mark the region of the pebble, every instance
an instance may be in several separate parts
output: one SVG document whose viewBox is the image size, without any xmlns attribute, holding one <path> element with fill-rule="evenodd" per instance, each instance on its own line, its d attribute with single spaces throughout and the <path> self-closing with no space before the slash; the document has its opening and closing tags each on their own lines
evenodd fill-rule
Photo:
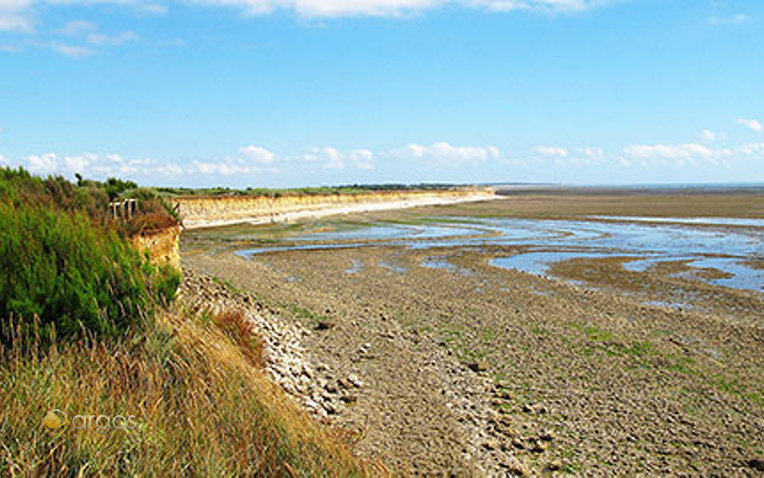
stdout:
<svg viewBox="0 0 764 478">
<path fill-rule="evenodd" d="M 468 366 L 472 371 L 477 372 L 483 372 L 488 370 L 488 363 L 483 360 L 479 360 L 481 361 L 477 361 L 469 363 Z"/>
</svg>

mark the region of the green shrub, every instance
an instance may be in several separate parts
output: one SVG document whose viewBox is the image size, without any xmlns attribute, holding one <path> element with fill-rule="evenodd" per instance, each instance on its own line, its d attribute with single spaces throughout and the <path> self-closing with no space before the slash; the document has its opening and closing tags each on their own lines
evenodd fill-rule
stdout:
<svg viewBox="0 0 764 478">
<path fill-rule="evenodd" d="M 151 298 L 148 282 L 156 277 L 148 276 L 145 261 L 131 245 L 110 228 L 94 225 L 89 217 L 80 212 L 63 213 L 45 205 L 31 204 L 15 204 L 0 200 L 0 316 L 5 320 L 10 317 L 24 318 L 29 324 L 35 316 L 39 317 L 39 332 L 42 337 L 52 337 L 53 329 L 58 337 L 70 337 L 85 331 L 97 336 L 116 336 L 128 329 L 140 327 L 151 317 Z M 156 288 L 160 295 L 170 297 L 169 290 L 177 281 L 164 272 L 159 277 Z"/>
<path fill-rule="evenodd" d="M 181 281 L 181 273 L 174 267 L 168 264 L 163 264 L 155 268 L 151 282 L 153 292 L 162 305 L 169 305 L 174 299 L 176 293 Z"/>
</svg>

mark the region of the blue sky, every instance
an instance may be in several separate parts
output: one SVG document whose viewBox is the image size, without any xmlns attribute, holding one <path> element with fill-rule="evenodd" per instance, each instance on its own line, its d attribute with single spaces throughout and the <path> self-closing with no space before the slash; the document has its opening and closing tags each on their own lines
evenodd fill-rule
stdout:
<svg viewBox="0 0 764 478">
<path fill-rule="evenodd" d="M 561 182 L 572 184 L 695 182 L 764 182 L 764 2 L 749 0 L 181 0 L 0 0 L 0 164 L 25 166 L 35 172 L 94 177 L 119 176 L 154 185 L 288 186 L 388 182 Z"/>
</svg>

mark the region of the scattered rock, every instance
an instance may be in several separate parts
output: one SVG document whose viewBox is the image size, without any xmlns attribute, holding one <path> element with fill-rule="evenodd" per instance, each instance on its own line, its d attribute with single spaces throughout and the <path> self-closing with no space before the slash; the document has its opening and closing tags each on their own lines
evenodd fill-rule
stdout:
<svg viewBox="0 0 764 478">
<path fill-rule="evenodd" d="M 507 469 L 507 473 L 511 476 L 515 476 L 524 477 L 530 476 L 531 473 L 527 465 L 526 465 L 521 461 L 517 458 L 511 457 L 506 463 L 502 463 L 503 467 Z"/>
<path fill-rule="evenodd" d="M 487 449 L 488 450 L 495 450 L 499 449 L 501 445 L 499 441 L 497 439 L 489 438 L 483 443 L 483 447 Z"/>
<path fill-rule="evenodd" d="M 472 362 L 468 364 L 468 366 L 472 371 L 477 372 L 483 372 L 487 371 L 489 366 L 487 362 L 483 360 L 479 360 L 479 361 Z"/>
<path fill-rule="evenodd" d="M 348 375 L 347 380 L 352 386 L 359 388 L 363 386 L 363 381 L 355 374 L 350 374 Z"/>
<path fill-rule="evenodd" d="M 552 430 L 548 430 L 544 432 L 539 436 L 540 440 L 547 441 L 553 441 L 557 436 L 556 432 Z"/>
<path fill-rule="evenodd" d="M 539 440 L 534 443 L 532 447 L 530 448 L 532 452 L 537 453 L 541 453 L 547 450 L 549 446 L 548 442 L 544 442 L 544 441 Z"/>
<path fill-rule="evenodd" d="M 320 331 L 328 330 L 334 327 L 335 325 L 334 321 L 322 319 L 317 322 L 315 326 L 315 330 Z"/>
</svg>

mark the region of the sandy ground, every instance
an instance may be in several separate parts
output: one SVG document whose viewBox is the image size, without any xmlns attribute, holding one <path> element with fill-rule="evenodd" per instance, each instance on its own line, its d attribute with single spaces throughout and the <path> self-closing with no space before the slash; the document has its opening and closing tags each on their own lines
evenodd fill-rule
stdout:
<svg viewBox="0 0 764 478">
<path fill-rule="evenodd" d="M 357 375 L 365 384 L 354 401 L 345 405 L 330 423 L 358 433 L 358 452 L 382 460 L 394 471 L 428 474 L 530 474 L 553 472 L 600 475 L 624 474 L 761 475 L 764 455 L 764 297 L 761 293 L 711 286 L 699 281 L 671 276 L 678 264 L 636 273 L 624 270 L 618 260 L 572 260 L 557 265 L 551 278 L 491 267 L 488 260 L 523 250 L 523 246 L 417 249 L 382 246 L 353 249 L 277 252 L 244 259 L 231 252 L 242 247 L 241 234 L 221 229 L 184 237 L 184 265 L 211 273 L 270 301 L 278 309 L 314 330 L 305 343 L 309 353 L 333 368 Z M 668 198 L 657 200 L 617 197 L 531 197 L 355 216 L 347 221 L 414 220 L 431 215 L 466 216 L 572 217 L 597 214 L 676 216 L 701 215 L 764 217 L 762 197 Z M 264 228 L 254 243 L 276 241 L 302 229 L 300 225 Z M 693 307 L 681 308 L 645 304 L 650 300 L 663 300 L 681 294 Z M 441 257 L 458 267 L 451 269 L 422 268 L 423 260 Z M 575 286 L 565 279 L 583 281 Z M 316 327 L 328 321 L 332 327 Z"/>
</svg>

